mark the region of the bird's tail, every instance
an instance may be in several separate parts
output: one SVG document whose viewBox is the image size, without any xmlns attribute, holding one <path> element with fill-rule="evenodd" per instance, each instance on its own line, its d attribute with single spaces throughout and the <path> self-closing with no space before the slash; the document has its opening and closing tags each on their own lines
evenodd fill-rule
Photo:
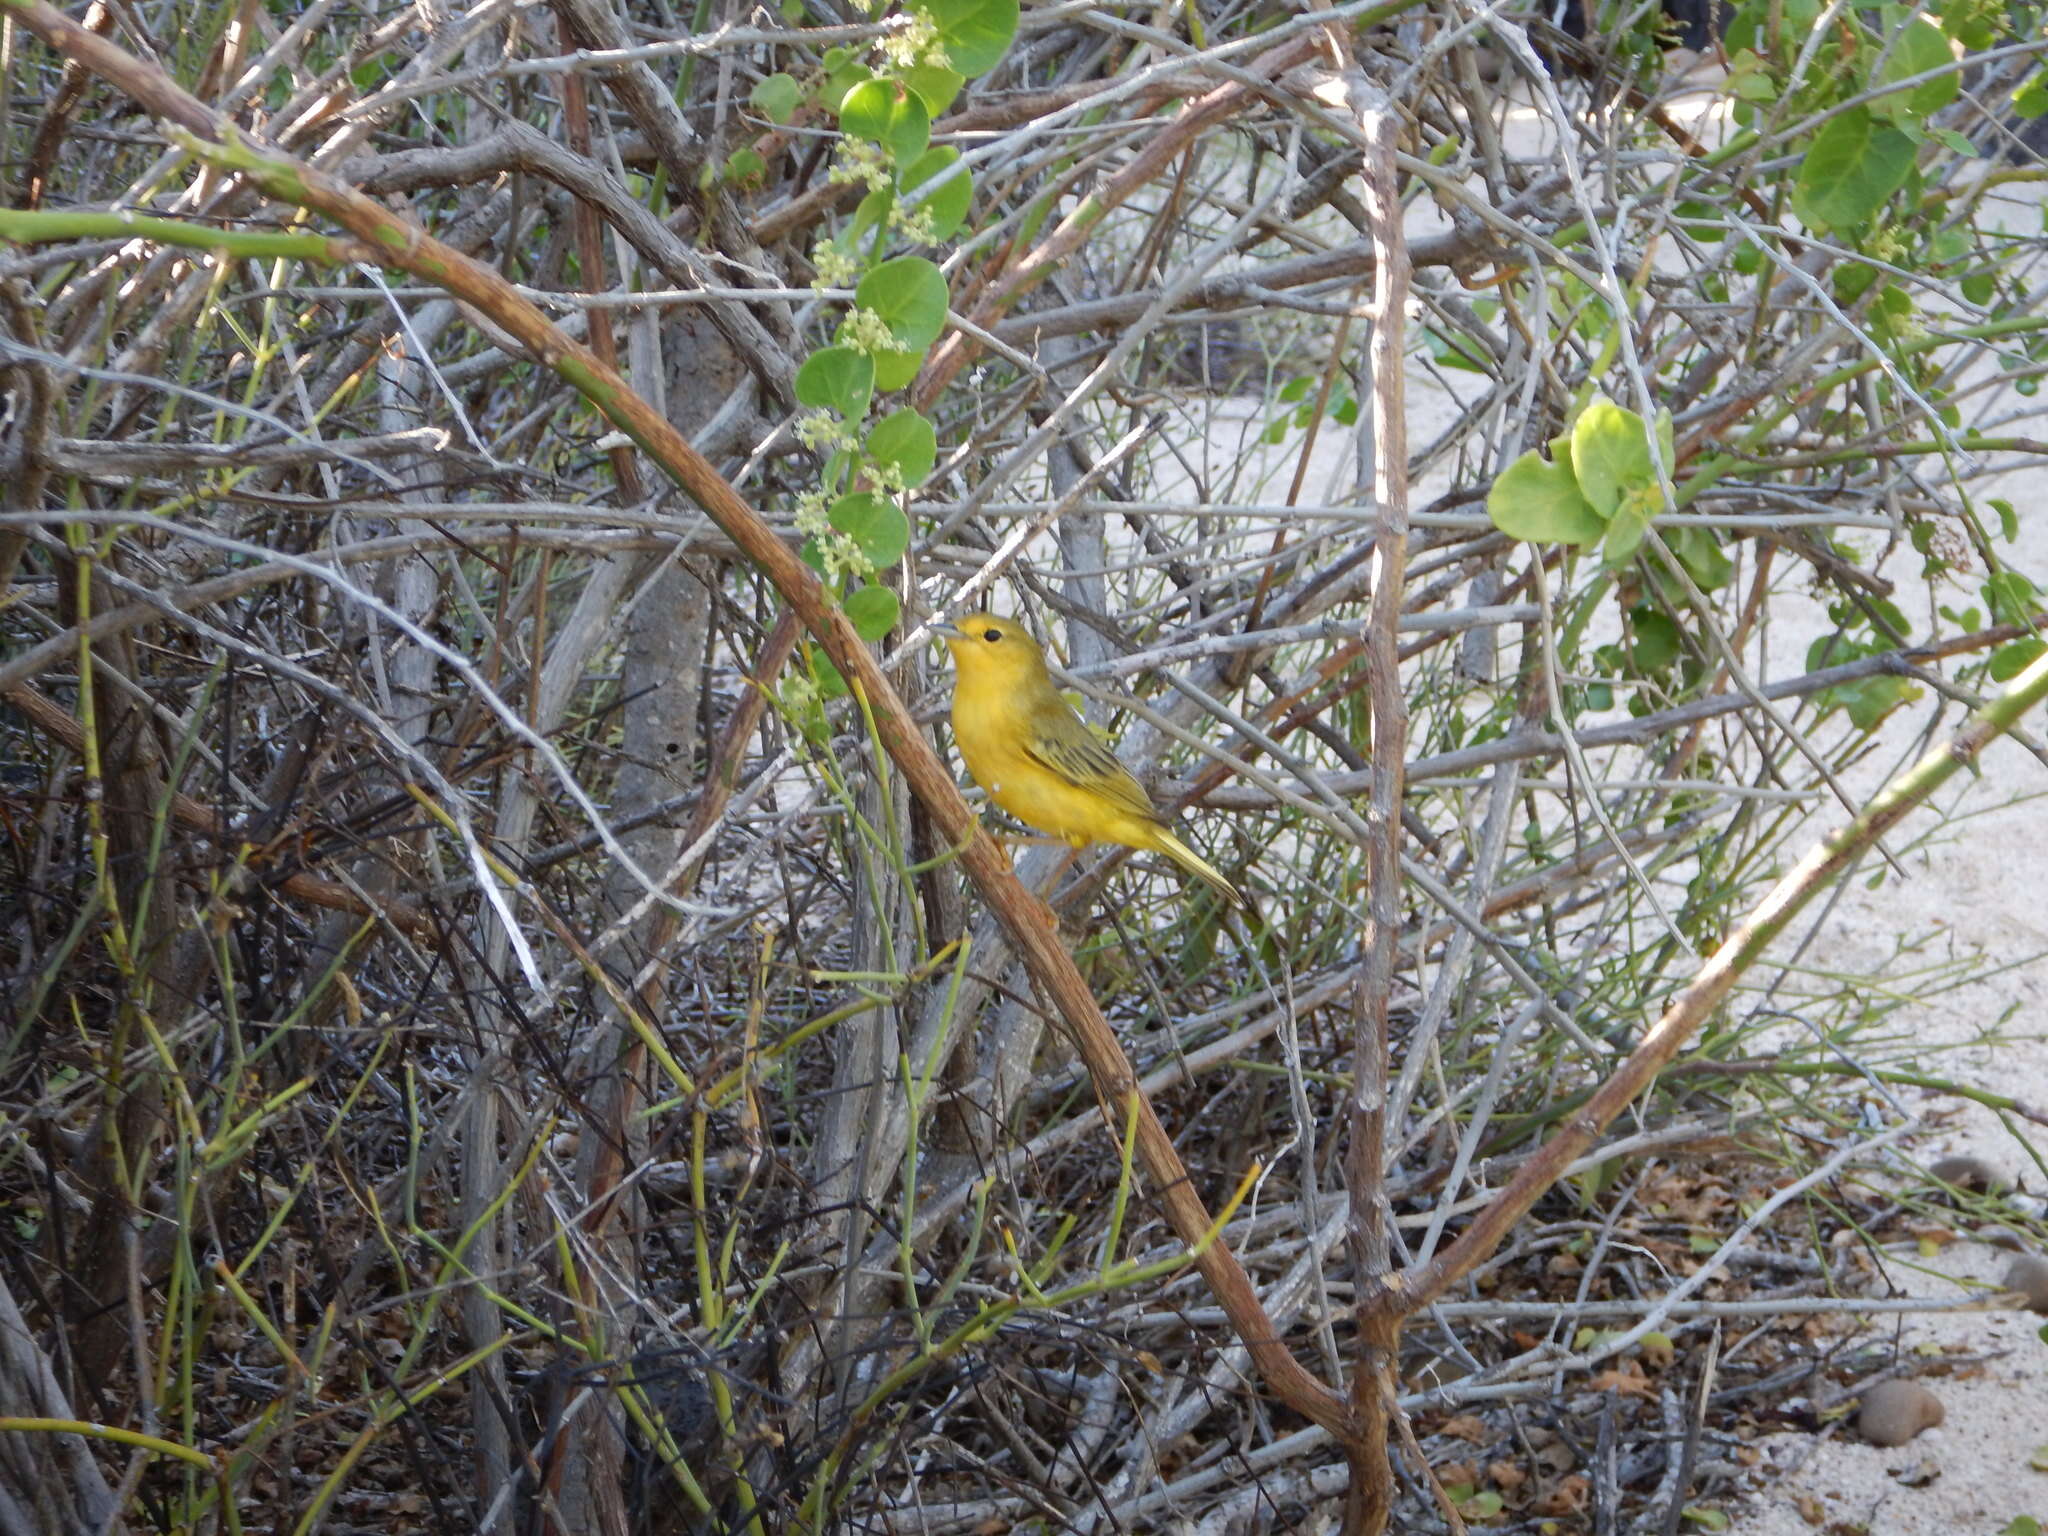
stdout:
<svg viewBox="0 0 2048 1536">
<path fill-rule="evenodd" d="M 1251 911 L 1249 902 L 1223 874 L 1196 853 L 1174 834 L 1163 828 L 1157 828 L 1158 848 L 1186 870 L 1206 883 L 1233 907 L 1244 912 Z"/>
</svg>

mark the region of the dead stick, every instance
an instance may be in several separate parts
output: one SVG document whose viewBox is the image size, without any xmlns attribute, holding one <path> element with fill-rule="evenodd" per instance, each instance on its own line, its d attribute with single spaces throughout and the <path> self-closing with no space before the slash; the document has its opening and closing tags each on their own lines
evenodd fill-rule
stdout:
<svg viewBox="0 0 2048 1536">
<path fill-rule="evenodd" d="M 1400 670 L 1398 631 L 1405 585 L 1408 532 L 1403 327 L 1409 270 L 1395 157 L 1398 118 L 1386 96 L 1353 67 L 1324 89 L 1345 96 L 1365 140 L 1362 183 L 1374 255 L 1369 362 L 1373 393 L 1374 492 L 1378 522 L 1373 545 L 1371 607 L 1364 644 L 1373 724 L 1366 854 L 1368 923 L 1354 997 L 1354 1073 L 1346 1167 L 1349 1200 L 1349 1238 L 1363 1323 L 1349 1395 L 1360 1438 L 1348 1448 L 1352 1481 L 1346 1516 L 1347 1532 L 1384 1531 L 1394 1492 L 1387 1457 L 1387 1426 L 1401 1314 L 1376 1311 L 1369 1303 L 1385 1287 L 1392 1263 L 1385 1205 L 1388 1021 L 1401 925 L 1401 813 L 1408 720 Z"/>
</svg>

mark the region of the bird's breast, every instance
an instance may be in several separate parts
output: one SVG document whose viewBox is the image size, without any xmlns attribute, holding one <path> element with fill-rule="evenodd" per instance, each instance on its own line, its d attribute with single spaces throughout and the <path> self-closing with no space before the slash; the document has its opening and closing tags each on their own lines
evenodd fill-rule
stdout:
<svg viewBox="0 0 2048 1536">
<path fill-rule="evenodd" d="M 1090 797 L 1049 770 L 1025 750 L 1024 733 L 1030 728 L 1022 699 L 1002 689 L 961 687 L 956 689 L 952 718 L 955 739 L 971 778 L 985 790 L 995 804 L 1027 824 L 1062 838 L 1088 838 Z"/>
</svg>

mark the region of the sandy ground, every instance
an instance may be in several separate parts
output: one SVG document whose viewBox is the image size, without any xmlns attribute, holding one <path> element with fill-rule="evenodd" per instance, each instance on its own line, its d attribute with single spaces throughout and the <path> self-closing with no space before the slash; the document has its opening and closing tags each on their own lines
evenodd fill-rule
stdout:
<svg viewBox="0 0 2048 1536">
<path fill-rule="evenodd" d="M 2043 1317 L 2011 1311 L 1968 1311 L 1868 1319 L 1864 1338 L 1893 1348 L 1905 1369 L 1928 1368 L 1921 1378 L 1945 1407 L 1946 1422 L 1896 1450 L 1865 1445 L 1846 1424 L 1823 1436 L 1779 1435 L 1764 1442 L 1765 1471 L 1737 1511 L 1734 1529 L 1746 1536 L 1786 1536 L 1820 1530 L 1835 1536 L 2022 1536 L 2026 1516 L 2048 1531 L 2048 1350 Z M 1973 945 L 2009 968 L 1906 1011 L 1900 1019 L 1924 1041 L 1930 1071 L 2048 1107 L 2048 960 L 2048 900 L 2041 883 L 2048 866 L 2048 777 L 2036 757 L 2009 743 L 2000 743 L 1961 803 L 1986 813 L 1950 827 L 1946 840 L 1903 857 L 1909 879 L 1872 890 L 1852 883 L 1809 955 L 1819 965 L 1882 976 L 1896 940 L 1926 938 L 1933 955 Z M 2048 1184 L 2026 1146 L 1986 1108 L 1945 1096 L 1906 1094 L 1903 1107 L 1938 1124 L 1908 1149 L 1923 1164 L 1952 1153 L 1975 1155 L 2017 1186 L 2020 1209 L 2039 1213 Z M 1891 1251 L 1874 1294 L 1959 1299 L 2000 1283 L 2014 1255 L 1987 1242 L 1955 1241 L 1928 1255 L 1916 1248 Z M 2039 1148 L 2048 1149 L 2048 1129 L 2017 1122 Z M 1998 1044 L 1973 1043 L 1996 1027 Z M 1950 1372 L 1941 1361 L 1973 1361 Z"/>
<path fill-rule="evenodd" d="M 1891 840 L 1907 876 L 1869 885 L 1870 864 L 1847 883 L 1806 954 L 1813 966 L 1880 979 L 1974 951 L 1983 957 L 1984 978 L 1901 1010 L 1893 1022 L 1916 1038 L 1926 1070 L 2048 1109 L 2048 772 L 2042 757 L 2007 739 L 1983 754 L 1980 775 L 1953 780 L 1939 799 L 1954 818 L 1923 840 L 1938 818 L 1922 811 Z M 2034 1536 L 2048 1526 L 2048 1319 L 2024 1312 L 1974 1310 L 1867 1319 L 1860 1341 L 1892 1346 L 1905 1374 L 1915 1369 L 1944 1405 L 1945 1423 L 1895 1450 L 1865 1444 L 1847 1423 L 1822 1436 L 1780 1435 L 1764 1443 L 1767 1471 L 1734 1514 L 1741 1536 L 1786 1536 L 1818 1530 L 1835 1536 Z M 1900 1093 L 1900 1107 L 1931 1124 L 1903 1150 L 1922 1167 L 1951 1153 L 1979 1157 L 2013 1185 L 2015 1208 L 2038 1218 L 2048 1204 L 2048 1127 L 2016 1118 L 2009 1127 L 1982 1106 L 1949 1095 Z M 2014 1257 L 2011 1248 L 1962 1239 L 1925 1253 L 1916 1246 L 1889 1251 L 1872 1294 L 1960 1300 L 1999 1285 Z M 2048 472 L 2034 470 L 1978 492 L 2008 496 L 2023 516 L 2010 564 L 2040 581 L 2048 574 Z M 1887 721 L 1883 749 L 1850 775 L 1855 793 L 1865 797 L 1920 752 L 1934 700 L 1924 697 Z M 1909 615 L 1933 608 L 1909 551 L 1884 567 Z M 1806 847 L 1842 818 L 1833 807 L 1817 807 L 1799 843 Z M 2037 188 L 2006 219 L 2013 228 L 2041 227 Z M 1819 616 L 1790 613 L 1779 655 L 1798 654 L 1782 644 Z M 1944 740 L 1960 717 L 1952 708 L 1937 737 Z M 2037 711 L 2028 728 L 2048 736 L 2048 722 Z M 1954 587 L 1937 600 L 1957 603 Z"/>
</svg>

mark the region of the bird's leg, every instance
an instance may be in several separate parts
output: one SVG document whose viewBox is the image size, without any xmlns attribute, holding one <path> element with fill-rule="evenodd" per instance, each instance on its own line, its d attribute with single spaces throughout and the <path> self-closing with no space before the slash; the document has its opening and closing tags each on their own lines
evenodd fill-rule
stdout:
<svg viewBox="0 0 2048 1536">
<path fill-rule="evenodd" d="M 1061 918 L 1051 904 L 1051 898 L 1060 881 L 1073 865 L 1073 853 L 1054 865 L 1043 882 L 1034 887 L 1027 885 L 1026 890 L 1036 898 L 1048 927 L 1057 929 Z M 1069 843 L 1070 847 L 1081 846 L 1070 844 L 1070 840 L 1056 837 L 1032 836 L 1018 841 L 1041 845 Z"/>
<path fill-rule="evenodd" d="M 1059 912 L 1051 905 L 1051 897 L 1061 881 L 1073 870 L 1081 849 L 1086 846 L 1086 840 L 1046 838 L 1046 842 L 1065 842 L 1068 846 L 1068 854 L 1053 866 L 1042 889 L 1037 893 L 1050 925 L 1057 928 L 1060 921 Z"/>
</svg>

